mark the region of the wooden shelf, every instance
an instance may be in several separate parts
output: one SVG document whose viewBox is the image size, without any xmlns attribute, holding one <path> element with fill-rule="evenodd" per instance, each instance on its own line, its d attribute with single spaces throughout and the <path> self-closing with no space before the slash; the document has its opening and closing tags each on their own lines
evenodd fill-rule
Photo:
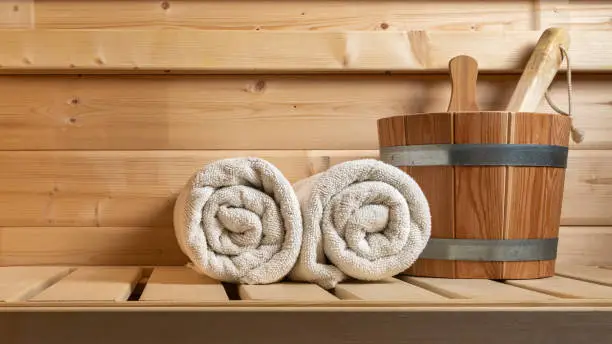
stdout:
<svg viewBox="0 0 612 344">
<path fill-rule="evenodd" d="M 0 267 L 0 306 L 5 310 L 57 307 L 82 309 L 110 307 L 116 309 L 172 309 L 222 307 L 257 307 L 262 306 L 289 307 L 304 306 L 305 301 L 309 307 L 375 307 L 423 308 L 468 307 L 531 308 L 536 307 L 569 309 L 573 307 L 599 307 L 612 309 L 612 269 L 589 266 L 559 265 L 555 277 L 541 279 L 500 281 L 476 279 L 460 279 L 426 278 L 401 275 L 378 282 L 345 281 L 332 290 L 325 290 L 313 284 L 284 282 L 268 285 L 235 285 L 222 283 L 197 274 L 187 267 L 138 267 L 128 266 L 106 267 L 63 267 L 41 266 Z"/>
<path fill-rule="evenodd" d="M 469 54 L 478 60 L 480 72 L 521 72 L 540 34 L 540 30 L 498 32 L 492 31 L 473 32 L 465 31 L 387 31 L 383 32 L 353 31 L 330 32 L 288 31 L 175 30 L 52 30 L 0 30 L 0 73 L 127 73 L 269 73 L 420 72 L 446 72 L 449 60 L 458 54 Z M 612 48 L 612 31 L 571 31 L 570 53 L 573 71 L 612 72 L 608 53 Z"/>
<path fill-rule="evenodd" d="M 213 341 L 244 341 L 253 338 L 265 343 L 281 343 L 290 340 L 295 343 L 333 342 L 333 338 L 350 337 L 354 343 L 385 342 L 419 343 L 426 339 L 436 342 L 469 340 L 477 343 L 494 337 L 497 343 L 522 342 L 544 334 L 548 342 L 576 341 L 605 342 L 611 336 L 612 306 L 612 269 L 593 267 L 560 265 L 556 276 L 542 279 L 503 282 L 487 280 L 458 280 L 399 276 L 379 282 L 345 282 L 329 292 L 313 284 L 283 283 L 268 285 L 225 285 L 181 267 L 0 267 L 0 332 L 16 339 L 43 338 L 50 343 L 63 342 L 66 337 L 95 343 L 138 340 L 161 344 L 169 335 L 176 341 L 192 341 L 204 338 Z M 9 324 L 26 323 L 35 333 Z"/>
</svg>

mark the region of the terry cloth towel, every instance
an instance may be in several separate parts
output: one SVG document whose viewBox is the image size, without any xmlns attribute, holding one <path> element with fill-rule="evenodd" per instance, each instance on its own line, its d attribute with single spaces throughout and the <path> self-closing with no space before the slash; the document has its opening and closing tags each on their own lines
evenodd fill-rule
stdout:
<svg viewBox="0 0 612 344">
<path fill-rule="evenodd" d="M 290 183 L 276 167 L 263 159 L 249 157 L 224 159 L 210 163 L 194 174 L 180 193 L 175 204 L 174 213 L 175 234 L 182 250 L 191 261 L 191 267 L 195 270 L 221 281 L 246 284 L 264 284 L 276 282 L 284 278 L 295 264 L 300 248 L 302 232 L 301 215 L 297 198 Z"/>
<path fill-rule="evenodd" d="M 377 160 L 364 159 L 341 163 L 308 178 L 299 181 L 293 185 L 300 201 L 304 226 L 304 232 L 301 251 L 296 264 L 289 277 L 294 280 L 314 282 L 326 289 L 334 288 L 336 284 L 349 276 L 361 280 L 378 280 L 398 274 L 411 266 L 425 248 L 431 232 L 431 219 L 429 205 L 425 196 L 418 184 L 407 174 L 398 168 Z"/>
</svg>

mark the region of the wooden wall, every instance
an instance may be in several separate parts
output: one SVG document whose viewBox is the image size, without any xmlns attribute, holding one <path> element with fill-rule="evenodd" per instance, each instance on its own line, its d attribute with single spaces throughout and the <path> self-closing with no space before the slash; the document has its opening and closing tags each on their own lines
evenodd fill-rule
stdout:
<svg viewBox="0 0 612 344">
<path fill-rule="evenodd" d="M 571 29 L 576 125 L 586 131 L 586 142 L 571 147 L 564 199 L 559 260 L 591 264 L 612 264 L 612 135 L 612 1 L 429 1 L 233 0 L 229 1 L 167 0 L 83 1 L 25 0 L 0 2 L 0 198 L 0 265 L 37 264 L 183 264 L 186 260 L 177 247 L 171 227 L 171 214 L 175 194 L 193 171 L 212 159 L 253 154 L 270 159 L 294 181 L 348 159 L 377 156 L 376 119 L 397 114 L 445 110 L 450 96 L 450 82 L 445 70 L 449 58 L 464 52 L 476 57 L 482 69 L 478 89 L 479 106 L 486 111 L 505 107 L 527 55 L 542 29 L 555 24 Z M 563 74 L 553 86 L 552 97 L 562 108 L 568 107 Z M 552 111 L 545 103 L 539 110 Z"/>
</svg>

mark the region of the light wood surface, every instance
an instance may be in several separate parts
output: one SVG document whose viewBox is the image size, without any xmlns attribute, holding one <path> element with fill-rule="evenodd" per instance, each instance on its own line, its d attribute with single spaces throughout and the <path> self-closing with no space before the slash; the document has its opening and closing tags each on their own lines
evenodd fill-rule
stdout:
<svg viewBox="0 0 612 344">
<path fill-rule="evenodd" d="M 295 32 L 273 31 L 145 30 L 0 30 L 0 42 L 3 48 L 0 58 L 1 72 L 49 72 L 54 73 L 113 72 L 120 71 L 134 73 L 150 72 L 237 73 L 287 72 L 292 73 L 364 71 L 376 71 L 382 73 L 386 71 L 446 71 L 450 59 L 466 51 L 477 60 L 481 71 L 522 71 L 524 52 L 539 39 L 539 31 L 478 32 L 474 31 L 397 31 Z M 572 68 L 576 71 L 589 71 L 610 72 L 612 68 L 608 62 L 607 53 L 612 47 L 612 32 L 602 31 L 571 31 Z"/>
<path fill-rule="evenodd" d="M 569 264 L 564 265 L 556 266 L 556 273 L 561 276 L 566 277 L 572 278 L 589 282 L 603 284 L 603 285 L 612 286 L 612 270 L 597 267 L 593 266 L 585 266 Z"/>
<path fill-rule="evenodd" d="M 609 265 L 612 260 L 612 250 L 609 249 L 612 242 L 612 229 L 609 227 L 560 227 L 557 264 L 603 265 Z"/>
<path fill-rule="evenodd" d="M 128 298 L 137 282 L 141 276 L 141 269 L 136 267 L 81 267 L 49 288 L 28 300 L 36 301 L 124 301 Z"/>
<path fill-rule="evenodd" d="M 0 228 L 0 266 L 11 265 L 34 265 L 38 264 L 71 265 L 184 265 L 188 259 L 180 252 L 172 228 L 93 227 L 58 227 Z M 612 243 L 612 227 L 561 227 L 557 263 L 569 263 L 587 265 L 609 265 L 612 260 L 612 252 L 609 248 Z M 433 264 L 424 268 L 439 268 Z"/>
<path fill-rule="evenodd" d="M 612 5 L 606 1 L 587 1 L 565 0 L 540 0 L 536 2 L 536 14 L 540 24 L 535 27 L 537 29 L 555 26 L 562 27 L 573 30 L 609 30 L 611 27 L 610 18 L 612 15 Z"/>
<path fill-rule="evenodd" d="M 0 121 L 11 125 L 0 126 L 0 150 L 35 150 L 214 149 L 378 149 L 376 119 L 397 115 L 445 111 L 451 96 L 451 84 L 447 75 L 353 76 L 326 76 L 204 77 L 200 76 L 166 77 L 88 76 L 76 77 L 7 76 L 0 78 Z M 571 144 L 574 149 L 611 149 L 612 141 L 608 133 L 612 128 L 612 115 L 608 105 L 612 100 L 612 84 L 607 76 L 575 74 L 573 96 L 575 124 L 586 132 L 585 141 L 579 145 Z M 499 110 L 505 107 L 519 76 L 480 74 L 478 82 L 477 102 L 482 110 Z M 562 75 L 553 85 L 551 97 L 563 109 L 567 109 L 567 90 Z M 543 101 L 538 111 L 554 113 Z M 134 128 L 138 128 L 138 139 L 134 139 Z"/>
<path fill-rule="evenodd" d="M 313 301 L 337 301 L 337 298 L 315 284 L 299 283 L 293 283 L 288 282 L 283 283 L 264 285 L 239 285 L 238 290 L 240 298 L 244 300 L 273 300 L 277 301 L 282 300 Z"/>
<path fill-rule="evenodd" d="M 478 111 L 479 109 L 476 100 L 476 94 L 478 71 L 478 65 L 476 60 L 469 56 L 465 55 L 460 55 L 450 60 L 449 64 L 449 68 L 452 84 L 451 98 L 447 110 L 448 112 L 463 111 Z"/>
<path fill-rule="evenodd" d="M 188 301 L 192 302 L 203 301 L 220 301 L 229 300 L 224 288 L 220 282 L 209 277 L 202 275 L 187 267 L 158 267 L 153 270 L 139 299 L 142 301 Z"/>
<path fill-rule="evenodd" d="M 531 112 L 536 111 L 551 83 L 555 78 L 563 60 L 564 61 L 561 49 L 563 49 L 569 53 L 570 47 L 570 41 L 568 31 L 562 28 L 547 28 L 542 34 L 535 46 L 516 87 L 506 108 L 507 111 L 516 112 Z"/>
<path fill-rule="evenodd" d="M 585 298 L 587 299 L 608 298 L 612 297 L 612 287 L 605 286 L 574 279 L 563 277 L 555 276 L 549 278 L 526 280 L 510 280 L 506 282 L 511 285 L 518 286 L 528 289 L 560 297 L 569 298 Z"/>
<path fill-rule="evenodd" d="M 375 300 L 379 301 L 392 300 L 397 300 L 419 302 L 431 302 L 444 300 L 445 298 L 437 294 L 421 288 L 416 287 L 394 278 L 389 278 L 381 281 L 369 282 L 349 281 L 338 284 L 334 289 L 334 294 L 339 298 L 345 300 Z"/>
<path fill-rule="evenodd" d="M 15 266 L 11 267 L 0 267 L 0 302 L 12 302 L 26 300 L 32 296 L 45 289 L 70 273 L 72 269 L 68 267 L 55 267 L 51 266 L 47 267 L 28 267 Z"/>
<path fill-rule="evenodd" d="M 320 31 L 355 30 L 396 30 L 419 29 L 465 31 L 499 31 L 541 29 L 553 26 L 559 26 L 579 30 L 605 30 L 610 28 L 609 18 L 612 14 L 612 6 L 605 1 L 540 0 L 502 1 L 489 2 L 486 7 L 476 1 L 404 1 L 392 0 L 355 2 L 348 7 L 334 0 L 269 2 L 247 0 L 230 2 L 175 0 L 166 3 L 154 0 L 128 0 L 107 2 L 95 0 L 82 1 L 58 0 L 9 0 L 1 2 L 0 13 L 0 28 L 102 29 L 151 28 L 245 30 L 315 30 Z"/>
<path fill-rule="evenodd" d="M 393 0 L 352 2 L 349 6 L 342 2 L 327 0 L 308 1 L 298 0 L 276 2 L 247 0 L 226 2 L 222 1 L 206 1 L 172 0 L 166 7 L 156 0 L 132 0 L 110 3 L 102 1 L 81 1 L 76 3 L 69 1 L 37 1 L 34 20 L 37 28 L 82 29 L 169 28 L 177 29 L 268 30 L 307 30 L 326 31 L 349 30 L 396 30 L 419 29 L 454 30 L 524 30 L 530 28 L 531 7 L 527 1 L 509 2 L 495 2 L 482 6 L 476 3 L 459 1 L 401 1 Z"/>
<path fill-rule="evenodd" d="M 187 264 L 187 259 L 182 253 L 179 248 L 172 228 L 98 227 L 0 227 L 0 266 L 48 264 L 61 265 L 181 265 Z"/>
<path fill-rule="evenodd" d="M 499 300 L 521 300 L 525 301 L 532 300 L 539 300 L 554 299 L 554 297 L 528 290 L 513 287 L 506 284 L 485 279 L 457 279 L 435 278 L 429 278 L 402 276 L 401 279 L 412 284 L 435 292 L 450 298 L 466 299 Z"/>
</svg>

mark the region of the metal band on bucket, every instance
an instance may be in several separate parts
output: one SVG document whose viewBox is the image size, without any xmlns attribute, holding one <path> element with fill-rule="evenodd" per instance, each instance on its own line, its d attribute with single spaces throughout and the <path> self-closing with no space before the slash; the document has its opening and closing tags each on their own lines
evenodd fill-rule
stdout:
<svg viewBox="0 0 612 344">
<path fill-rule="evenodd" d="M 384 147 L 380 147 L 380 160 L 394 166 L 502 166 L 524 166 L 565 168 L 567 164 L 568 147 L 552 145 L 522 144 L 432 144 L 430 145 L 417 145 Z"/>
<path fill-rule="evenodd" d="M 497 240 L 473 239 L 447 239 L 431 238 L 419 258 L 426 259 L 449 260 L 482 261 L 523 261 L 552 260 L 556 259 L 558 238 L 542 239 L 519 239 Z"/>
</svg>

